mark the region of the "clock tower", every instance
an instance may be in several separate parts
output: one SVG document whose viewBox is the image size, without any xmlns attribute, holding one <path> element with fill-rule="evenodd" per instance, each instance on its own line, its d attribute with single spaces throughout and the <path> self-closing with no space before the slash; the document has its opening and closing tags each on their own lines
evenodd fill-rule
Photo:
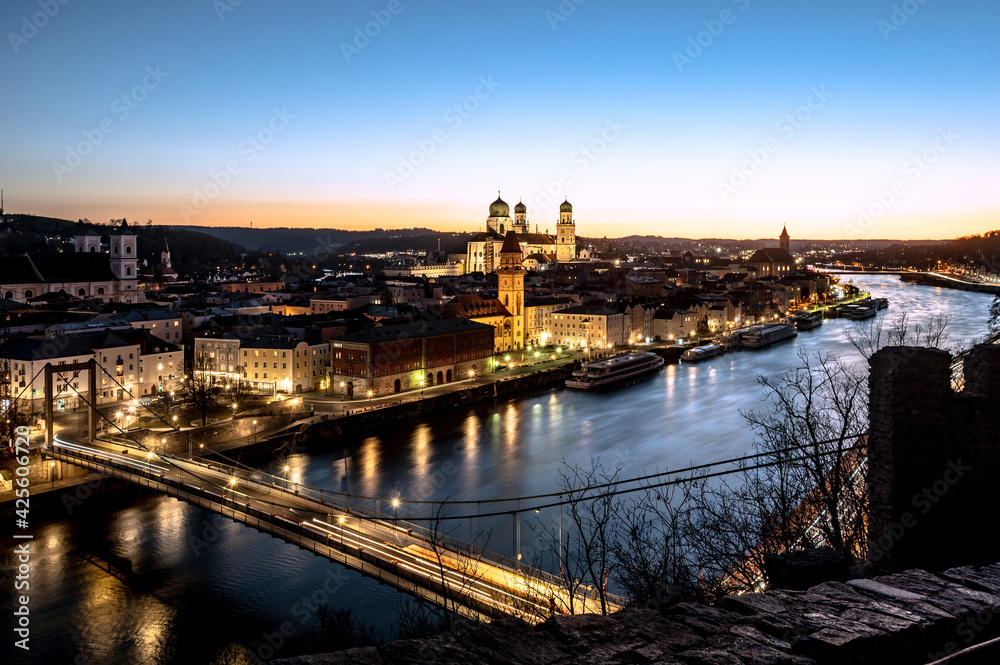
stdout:
<svg viewBox="0 0 1000 665">
<path fill-rule="evenodd" d="M 510 315 L 509 319 L 505 316 L 503 336 L 503 349 L 515 350 L 524 348 L 525 330 L 524 285 L 525 271 L 522 265 L 522 253 L 515 231 L 511 230 L 506 233 L 502 247 L 499 252 L 500 262 L 496 272 L 498 276 L 498 298 Z"/>
</svg>

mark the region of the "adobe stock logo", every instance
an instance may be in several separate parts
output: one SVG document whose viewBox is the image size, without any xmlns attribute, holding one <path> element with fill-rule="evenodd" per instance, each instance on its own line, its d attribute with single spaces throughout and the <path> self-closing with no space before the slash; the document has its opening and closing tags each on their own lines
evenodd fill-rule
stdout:
<svg viewBox="0 0 1000 665">
<path fill-rule="evenodd" d="M 106 136 L 116 130 L 115 121 L 110 117 L 103 117 L 95 128 L 82 130 L 84 139 L 73 145 L 65 145 L 66 153 L 63 161 L 52 161 L 52 168 L 58 182 L 62 182 L 65 176 L 81 165 L 84 159 L 95 151 L 103 142 Z M 110 105 L 110 110 L 119 121 L 125 121 L 132 113 L 170 74 L 162 71 L 158 64 L 155 68 L 151 66 L 146 66 L 146 74 L 138 85 L 113 100 Z"/>
<path fill-rule="evenodd" d="M 731 169 L 729 178 L 716 181 L 716 189 L 723 202 L 727 201 L 750 181 L 780 149 L 782 142 L 791 140 L 813 117 L 834 95 L 826 87 L 823 83 L 819 87 L 811 86 L 810 93 L 803 104 L 786 114 L 775 123 L 774 128 L 779 137 L 769 137 L 757 148 L 746 150 L 747 158 Z"/>
<path fill-rule="evenodd" d="M 54 18 L 59 13 L 61 6 L 68 4 L 70 0 L 40 0 L 36 3 L 40 10 L 32 14 L 30 18 L 26 15 L 22 17 L 21 28 L 18 33 L 8 32 L 7 37 L 15 54 L 19 52 L 20 48 L 25 45 L 38 34 L 40 30 L 47 26 L 50 20 Z"/>
</svg>

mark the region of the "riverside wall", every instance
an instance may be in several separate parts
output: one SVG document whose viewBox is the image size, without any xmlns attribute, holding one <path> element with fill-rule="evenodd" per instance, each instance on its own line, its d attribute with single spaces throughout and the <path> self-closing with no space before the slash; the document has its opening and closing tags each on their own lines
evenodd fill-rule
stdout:
<svg viewBox="0 0 1000 665">
<path fill-rule="evenodd" d="M 507 378 L 395 405 L 368 410 L 341 417 L 332 417 L 309 424 L 292 437 L 291 444 L 331 444 L 335 446 L 346 437 L 393 425 L 452 411 L 475 404 L 543 390 L 560 385 L 572 374 L 572 368 L 562 367 L 545 371 Z"/>
</svg>

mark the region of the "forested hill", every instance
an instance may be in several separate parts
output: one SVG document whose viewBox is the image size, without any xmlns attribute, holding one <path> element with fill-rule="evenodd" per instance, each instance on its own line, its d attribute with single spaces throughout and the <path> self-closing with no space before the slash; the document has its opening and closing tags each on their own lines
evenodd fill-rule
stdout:
<svg viewBox="0 0 1000 665">
<path fill-rule="evenodd" d="M 252 250 L 277 252 L 286 255 L 304 254 L 314 256 L 320 251 L 330 253 L 374 253 L 405 250 L 434 251 L 440 238 L 442 251 L 464 252 L 469 234 L 442 232 L 424 228 L 357 231 L 352 230 L 278 227 L 266 228 L 228 227 L 174 226 L 173 229 L 187 229 L 239 244 Z"/>
<path fill-rule="evenodd" d="M 190 229 L 178 229 L 146 223 L 130 223 L 129 227 L 137 236 L 137 251 L 139 259 L 154 265 L 160 262 L 160 253 L 169 245 L 173 269 L 180 273 L 199 271 L 216 266 L 232 267 L 241 264 L 243 253 L 249 261 L 262 253 L 246 249 L 238 244 Z M 22 214 L 4 215 L 12 221 L 0 230 L 0 256 L 16 256 L 27 252 L 50 251 L 73 251 L 72 237 L 86 225 L 102 235 L 102 242 L 108 242 L 108 235 L 122 220 L 110 220 L 105 223 L 95 223 L 88 220 L 76 221 Z"/>
</svg>

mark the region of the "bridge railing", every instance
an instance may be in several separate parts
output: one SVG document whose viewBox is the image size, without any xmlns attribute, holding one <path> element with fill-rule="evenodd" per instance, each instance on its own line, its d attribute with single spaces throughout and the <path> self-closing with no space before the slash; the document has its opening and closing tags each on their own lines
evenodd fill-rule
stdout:
<svg viewBox="0 0 1000 665">
<path fill-rule="evenodd" d="M 533 580 L 562 591 L 568 591 L 566 579 L 522 563 L 514 558 L 501 555 L 471 543 L 467 543 L 423 526 L 403 521 L 375 510 L 349 504 L 315 488 L 297 485 L 291 490 L 272 481 L 283 480 L 264 474 L 250 473 L 225 464 L 196 461 L 198 465 L 217 472 L 226 473 L 248 487 L 265 492 L 279 491 L 298 498 L 304 498 L 320 504 L 323 509 L 332 508 L 340 511 L 344 514 L 375 522 L 423 540 L 446 556 L 450 554 L 468 558 L 473 562 L 482 561 L 507 572 L 513 576 Z M 207 493 L 222 500 L 226 499 L 203 488 L 198 488 L 163 477 L 158 473 L 94 454 L 66 448 L 57 448 L 52 451 L 52 455 L 89 461 L 95 466 L 102 466 L 114 469 L 118 472 L 168 485 L 180 483 L 189 490 Z M 575 589 L 575 601 L 582 605 L 600 606 L 600 595 L 597 590 L 582 585 Z M 607 603 L 622 607 L 628 602 L 625 598 L 605 593 Z M 158 453 L 157 458 L 190 464 L 192 461 Z M 338 515 L 330 512 L 331 524 Z M 271 478 L 271 483 L 263 483 L 264 477 Z"/>
<path fill-rule="evenodd" d="M 404 568 L 396 568 L 395 574 L 380 567 L 378 558 L 362 549 L 348 545 L 337 548 L 335 540 L 279 515 L 255 508 L 247 501 L 241 503 L 233 496 L 225 496 L 200 487 L 118 463 L 97 455 L 61 448 L 50 452 L 54 457 L 85 466 L 143 487 L 147 487 L 198 506 L 208 509 L 262 531 L 276 535 L 289 542 L 354 568 L 364 574 L 474 618 L 495 615 L 495 609 L 450 584 L 446 587 L 433 577 L 423 579 Z M 539 614 L 524 617 L 538 621 L 546 618 Z"/>
<path fill-rule="evenodd" d="M 402 520 L 380 511 L 347 502 L 335 494 L 264 473 L 255 473 L 215 461 L 189 460 L 168 455 L 159 455 L 164 458 L 172 458 L 181 462 L 198 464 L 208 469 L 227 474 L 260 491 L 282 491 L 298 498 L 310 500 L 326 508 L 339 511 L 344 515 L 370 520 L 415 537 L 441 549 L 443 554 L 447 552 L 483 561 L 516 575 L 529 577 L 559 589 L 566 589 L 568 585 L 564 578 L 523 563 L 514 557 L 502 555 L 472 543 L 467 543 L 427 527 Z M 577 596 L 588 603 L 600 604 L 600 593 L 595 589 L 582 585 L 576 589 Z M 627 599 L 607 592 L 605 597 L 609 603 L 621 607 L 627 605 Z M 330 516 L 333 520 L 340 515 L 330 512 Z"/>
</svg>

